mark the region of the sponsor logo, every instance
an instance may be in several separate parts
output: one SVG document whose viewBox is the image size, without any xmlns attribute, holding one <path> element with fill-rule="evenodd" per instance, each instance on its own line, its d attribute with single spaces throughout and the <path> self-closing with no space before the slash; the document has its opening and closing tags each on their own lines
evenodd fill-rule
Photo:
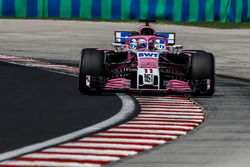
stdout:
<svg viewBox="0 0 250 167">
<path fill-rule="evenodd" d="M 138 54 L 139 58 L 147 57 L 148 58 L 158 58 L 159 54 L 158 53 L 148 52 L 139 52 Z"/>
<path fill-rule="evenodd" d="M 153 81 L 153 75 L 151 74 L 144 74 L 144 82 L 147 83 L 152 83 Z"/>
</svg>

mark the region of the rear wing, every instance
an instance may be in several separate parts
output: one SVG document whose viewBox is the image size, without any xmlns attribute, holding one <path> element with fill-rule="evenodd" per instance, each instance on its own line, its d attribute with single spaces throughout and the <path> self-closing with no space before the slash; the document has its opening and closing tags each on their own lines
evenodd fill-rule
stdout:
<svg viewBox="0 0 250 167">
<path fill-rule="evenodd" d="M 138 35 L 138 32 L 132 31 L 115 31 L 115 43 L 119 43 L 124 44 L 126 43 L 126 39 L 129 37 L 133 36 Z M 171 45 L 175 45 L 176 38 L 176 34 L 174 33 L 158 32 L 156 32 L 155 35 L 161 37 L 167 38 L 168 40 L 168 44 Z"/>
</svg>

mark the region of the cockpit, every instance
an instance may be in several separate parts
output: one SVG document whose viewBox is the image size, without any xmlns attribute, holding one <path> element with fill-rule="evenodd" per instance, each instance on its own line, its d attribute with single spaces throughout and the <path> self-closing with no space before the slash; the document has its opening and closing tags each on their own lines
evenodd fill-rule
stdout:
<svg viewBox="0 0 250 167">
<path fill-rule="evenodd" d="M 149 50 L 153 51 L 162 50 L 166 49 L 167 43 L 167 39 L 160 37 L 156 37 L 154 36 L 150 38 L 151 37 L 145 38 L 137 36 L 137 37 L 136 36 L 128 38 L 126 43 L 128 48 L 128 49 L 133 50 Z"/>
</svg>

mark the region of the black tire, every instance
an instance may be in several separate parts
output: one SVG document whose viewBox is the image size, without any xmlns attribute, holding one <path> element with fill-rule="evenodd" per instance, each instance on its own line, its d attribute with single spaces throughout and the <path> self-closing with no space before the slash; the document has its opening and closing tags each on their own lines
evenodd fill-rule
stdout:
<svg viewBox="0 0 250 167">
<path fill-rule="evenodd" d="M 81 53 L 81 59 L 79 67 L 80 71 L 79 72 L 79 91 L 82 93 L 89 93 L 93 90 L 97 90 L 98 89 L 97 84 L 93 83 L 92 79 L 91 79 L 90 83 L 90 87 L 86 85 L 86 77 L 87 75 L 91 76 L 91 78 L 95 78 L 95 82 L 101 77 L 103 76 L 104 72 L 104 53 L 95 49 L 91 49 L 83 49 Z"/>
<path fill-rule="evenodd" d="M 191 58 L 191 70 L 190 68 L 191 79 L 195 90 L 195 94 L 198 95 L 212 96 L 214 94 L 215 88 L 215 63 L 214 56 L 210 53 L 203 51 L 197 51 L 197 53 L 194 53 Z M 210 80 L 210 87 L 208 90 L 207 85 L 207 80 Z"/>
</svg>

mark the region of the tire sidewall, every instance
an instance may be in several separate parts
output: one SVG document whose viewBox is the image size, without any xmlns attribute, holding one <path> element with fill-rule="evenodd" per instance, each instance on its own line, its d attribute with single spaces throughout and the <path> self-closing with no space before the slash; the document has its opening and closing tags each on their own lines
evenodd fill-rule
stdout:
<svg viewBox="0 0 250 167">
<path fill-rule="evenodd" d="M 88 74 L 91 78 L 94 77 L 100 77 L 104 75 L 104 55 L 103 51 L 99 51 L 93 48 L 89 48 L 87 49 L 83 49 L 81 53 L 81 58 L 79 68 L 79 91 L 83 93 L 89 93 L 92 88 L 95 89 L 95 85 L 90 82 L 90 87 L 86 85 L 86 77 Z"/>
</svg>

